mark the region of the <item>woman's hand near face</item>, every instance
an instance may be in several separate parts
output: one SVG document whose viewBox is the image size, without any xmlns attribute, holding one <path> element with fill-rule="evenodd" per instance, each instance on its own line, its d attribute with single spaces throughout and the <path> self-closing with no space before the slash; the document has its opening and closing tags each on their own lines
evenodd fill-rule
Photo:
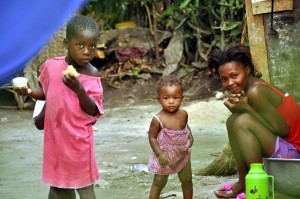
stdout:
<svg viewBox="0 0 300 199">
<path fill-rule="evenodd" d="M 233 104 L 238 103 L 240 99 L 239 99 L 241 96 L 241 94 L 229 94 L 227 98 L 227 102 L 228 101 Z"/>
<path fill-rule="evenodd" d="M 233 113 L 238 113 L 245 112 L 247 108 L 248 104 L 248 99 L 246 94 L 243 90 L 241 94 L 229 94 L 228 97 L 227 101 L 224 102 L 225 106 Z"/>
</svg>

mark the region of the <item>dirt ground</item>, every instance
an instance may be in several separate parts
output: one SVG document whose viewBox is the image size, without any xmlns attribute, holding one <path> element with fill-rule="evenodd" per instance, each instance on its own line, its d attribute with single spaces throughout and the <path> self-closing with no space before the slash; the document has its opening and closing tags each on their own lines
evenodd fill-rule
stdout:
<svg viewBox="0 0 300 199">
<path fill-rule="evenodd" d="M 105 113 L 101 119 L 95 124 L 95 144 L 98 165 L 102 178 L 95 185 L 95 191 L 98 199 L 147 199 L 149 192 L 153 175 L 147 172 L 147 164 L 150 151 L 147 136 L 147 131 L 153 115 L 161 109 L 154 98 L 154 89 L 127 88 L 132 91 L 118 92 L 107 92 L 104 99 Z M 43 140 L 43 132 L 36 129 L 31 118 L 33 110 L 29 109 L 21 112 L 17 109 L 0 108 L 0 198 L 7 199 L 42 199 L 47 198 L 49 187 L 41 182 Z M 193 133 L 195 140 L 192 150 L 192 167 L 193 173 L 209 164 L 221 150 L 227 141 L 225 121 L 229 114 L 228 110 L 223 106 L 223 101 L 217 100 L 213 97 L 199 100 L 192 100 L 187 97 L 182 106 L 189 114 L 189 124 Z M 193 175 L 194 199 L 214 199 L 213 190 L 217 189 L 225 182 L 235 182 L 237 175 L 221 177 L 213 176 L 201 176 Z M 176 175 L 170 175 L 168 183 L 162 193 L 161 198 L 182 199 L 182 194 L 179 181 Z M 142 85 L 142 88 L 152 87 L 154 85 Z M 137 93 L 145 97 L 140 98 Z"/>
</svg>

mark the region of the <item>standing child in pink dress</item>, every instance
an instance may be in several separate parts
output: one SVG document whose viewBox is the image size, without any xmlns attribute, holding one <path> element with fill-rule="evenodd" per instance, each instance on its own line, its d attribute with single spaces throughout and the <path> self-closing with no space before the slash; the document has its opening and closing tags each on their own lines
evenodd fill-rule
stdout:
<svg viewBox="0 0 300 199">
<path fill-rule="evenodd" d="M 193 137 L 188 124 L 188 115 L 186 111 L 180 108 L 183 98 L 183 88 L 181 79 L 173 75 L 161 76 L 161 78 L 157 84 L 157 99 L 163 109 L 154 116 L 151 122 L 149 130 L 149 142 L 152 149 L 149 160 L 148 166 L 148 170 L 154 173 L 154 177 L 150 192 L 149 199 L 158 199 L 161 192 L 167 182 L 169 174 L 178 174 L 179 180 L 180 180 L 184 199 L 192 199 L 193 195 L 193 188 L 191 166 L 190 156 L 191 152 L 191 147 L 193 143 Z"/>
<path fill-rule="evenodd" d="M 42 181 L 50 186 L 48 199 L 76 199 L 75 191 L 77 191 L 81 199 L 96 199 L 93 184 L 99 177 L 95 154 L 93 130 L 92 126 L 100 117 L 103 113 L 103 106 L 102 104 L 103 92 L 102 86 L 98 70 L 89 63 L 94 58 L 96 51 L 96 47 L 99 37 L 99 26 L 92 18 L 85 16 L 75 16 L 68 21 L 66 32 L 66 38 L 64 41 L 64 45 L 68 52 L 66 56 L 47 59 L 40 68 L 39 80 L 42 88 L 38 89 L 31 89 L 27 87 L 18 90 L 18 94 L 28 95 L 37 99 L 46 99 L 45 109 L 41 112 L 46 115 L 35 119 L 35 124 L 39 123 L 38 128 L 44 128 L 44 145 Z M 79 75 L 64 72 L 67 68 L 71 64 Z"/>
</svg>

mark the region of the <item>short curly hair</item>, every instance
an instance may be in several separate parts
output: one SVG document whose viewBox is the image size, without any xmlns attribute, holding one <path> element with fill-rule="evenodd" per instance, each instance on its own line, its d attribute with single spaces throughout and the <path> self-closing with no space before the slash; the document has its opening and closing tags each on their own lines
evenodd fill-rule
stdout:
<svg viewBox="0 0 300 199">
<path fill-rule="evenodd" d="M 182 88 L 181 89 L 183 93 L 183 84 L 181 78 L 173 74 L 169 75 L 163 75 L 158 81 L 156 85 L 156 90 L 158 95 L 160 90 L 160 88 L 163 86 L 167 86 L 167 85 L 171 86 L 174 85 L 178 85 Z"/>
<path fill-rule="evenodd" d="M 79 30 L 80 31 L 89 30 L 96 33 L 97 35 L 101 35 L 100 34 L 99 26 L 95 20 L 90 17 L 82 15 L 78 15 L 73 17 L 68 21 L 66 29 L 66 38 L 69 40 L 73 38 Z"/>
</svg>

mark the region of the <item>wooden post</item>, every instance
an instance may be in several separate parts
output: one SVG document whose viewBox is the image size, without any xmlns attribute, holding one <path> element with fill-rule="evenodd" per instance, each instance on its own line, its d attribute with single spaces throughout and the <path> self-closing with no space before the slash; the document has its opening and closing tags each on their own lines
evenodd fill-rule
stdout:
<svg viewBox="0 0 300 199">
<path fill-rule="evenodd" d="M 247 19 L 248 35 L 250 47 L 250 50 L 252 55 L 253 61 L 258 70 L 262 73 L 262 77 L 266 82 L 270 82 L 270 78 L 268 66 L 268 58 L 265 39 L 265 34 L 263 20 L 263 15 L 253 15 L 252 8 L 252 1 L 250 0 L 246 0 L 246 15 Z"/>
<path fill-rule="evenodd" d="M 271 13 L 272 0 L 252 0 L 252 9 L 253 15 L 259 14 L 270 13 Z M 273 11 L 276 12 L 288 10 L 293 10 L 293 0 L 274 0 L 274 4 Z"/>
</svg>

